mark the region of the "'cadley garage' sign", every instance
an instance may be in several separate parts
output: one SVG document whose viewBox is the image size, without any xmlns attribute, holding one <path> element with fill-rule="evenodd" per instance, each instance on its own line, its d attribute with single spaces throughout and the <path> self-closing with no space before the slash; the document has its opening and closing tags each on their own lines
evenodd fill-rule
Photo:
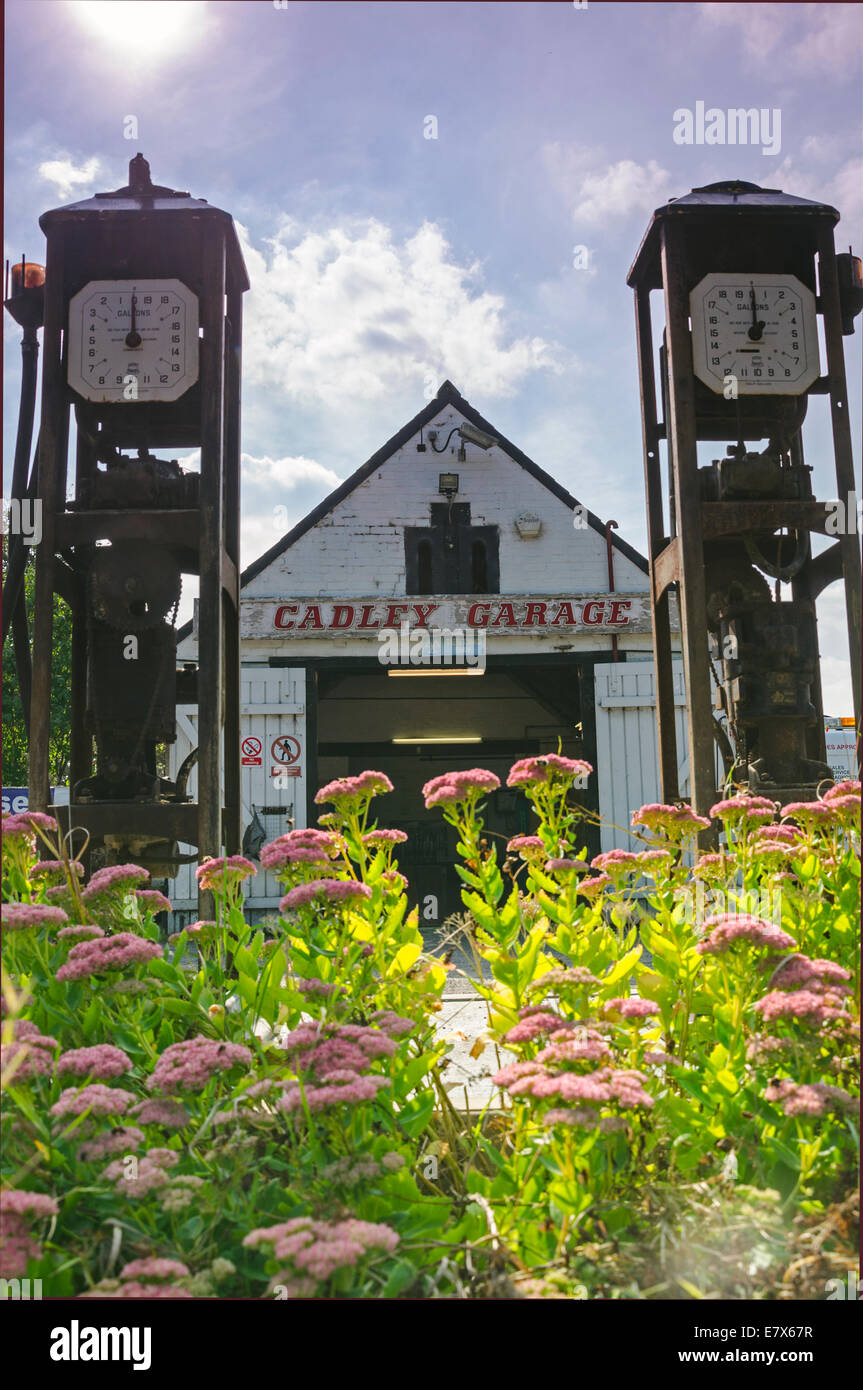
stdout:
<svg viewBox="0 0 863 1390">
<path fill-rule="evenodd" d="M 355 635 L 399 628 L 405 622 L 412 628 L 453 628 L 482 629 L 502 635 L 525 631 L 557 633 L 592 632 L 650 632 L 650 618 L 647 594 L 616 594 L 551 596 L 496 595 L 480 599 L 470 596 L 447 596 L 432 600 L 363 598 L 332 600 L 305 598 L 279 600 L 246 598 L 242 603 L 241 633 L 248 638 Z"/>
</svg>

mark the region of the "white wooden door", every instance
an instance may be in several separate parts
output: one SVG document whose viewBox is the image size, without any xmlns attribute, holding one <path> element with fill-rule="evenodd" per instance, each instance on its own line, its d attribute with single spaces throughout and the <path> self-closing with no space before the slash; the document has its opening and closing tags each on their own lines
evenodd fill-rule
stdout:
<svg viewBox="0 0 863 1390">
<path fill-rule="evenodd" d="M 241 826 L 243 833 L 257 811 L 270 841 L 287 830 L 291 819 L 297 827 L 305 824 L 307 753 L 305 734 L 305 672 L 303 668 L 267 669 L 244 669 L 241 675 L 241 737 L 243 744 L 241 771 Z M 197 742 L 197 706 L 177 707 L 177 739 L 170 752 L 170 777 L 175 777 L 180 764 Z M 183 866 L 168 888 L 176 910 L 189 910 L 197 906 L 197 888 L 194 874 L 195 864 Z M 249 886 L 247 905 L 252 908 L 276 905 L 281 891 L 276 879 L 260 870 Z M 292 764 L 282 765 L 273 754 L 273 746 L 288 735 L 299 749 L 299 755 Z M 187 790 L 193 801 L 197 794 L 197 773 L 193 768 Z M 282 786 L 271 775 L 275 767 L 282 769 Z M 188 846 L 181 846 L 181 852 L 192 852 Z"/>
<path fill-rule="evenodd" d="M 616 847 L 637 849 L 628 831 L 632 812 L 644 804 L 660 800 L 659 757 L 655 710 L 656 700 L 653 662 L 598 663 L 594 668 L 599 802 L 602 819 L 601 844 L 603 852 Z M 676 739 L 679 762 L 678 773 L 680 794 L 685 797 L 689 790 L 688 724 L 685 704 L 685 691 L 682 661 L 673 664 Z M 717 786 L 721 783 L 723 772 L 721 759 L 717 751 Z"/>
</svg>

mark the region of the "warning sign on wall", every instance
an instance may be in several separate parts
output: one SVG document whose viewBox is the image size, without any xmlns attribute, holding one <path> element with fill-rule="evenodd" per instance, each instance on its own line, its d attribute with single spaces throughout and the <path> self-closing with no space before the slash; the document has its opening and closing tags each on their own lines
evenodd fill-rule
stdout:
<svg viewBox="0 0 863 1390">
<path fill-rule="evenodd" d="M 301 755 L 301 747 L 299 742 L 295 737 L 288 735 L 283 735 L 276 738 L 271 745 L 271 757 L 273 762 L 285 766 L 298 762 Z"/>
<path fill-rule="evenodd" d="M 248 736 L 241 741 L 241 765 L 246 766 L 258 767 L 262 766 L 262 742 L 258 737 Z"/>
</svg>

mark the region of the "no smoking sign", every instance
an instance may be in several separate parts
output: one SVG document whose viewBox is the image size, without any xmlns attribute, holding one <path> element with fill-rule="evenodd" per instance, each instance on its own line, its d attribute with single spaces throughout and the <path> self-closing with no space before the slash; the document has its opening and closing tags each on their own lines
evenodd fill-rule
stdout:
<svg viewBox="0 0 863 1390">
<path fill-rule="evenodd" d="M 262 766 L 262 743 L 260 739 L 254 736 L 244 737 L 241 743 L 241 765 L 246 766 L 258 767 Z"/>
</svg>

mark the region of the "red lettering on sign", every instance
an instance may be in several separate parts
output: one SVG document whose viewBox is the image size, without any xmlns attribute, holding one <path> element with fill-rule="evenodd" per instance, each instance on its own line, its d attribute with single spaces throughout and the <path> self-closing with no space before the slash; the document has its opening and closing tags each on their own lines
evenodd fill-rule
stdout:
<svg viewBox="0 0 863 1390">
<path fill-rule="evenodd" d="M 413 607 L 419 620 L 415 627 L 422 628 L 428 627 L 426 619 L 440 606 L 436 604 L 414 604 Z"/>
<path fill-rule="evenodd" d="M 319 607 L 316 605 L 309 605 L 303 618 L 299 625 L 300 630 L 311 627 L 320 629 L 324 626 L 321 620 Z"/>
<path fill-rule="evenodd" d="M 525 620 L 525 626 L 538 625 L 542 626 L 546 625 L 545 618 L 547 604 L 544 602 L 528 602 Z"/>
<path fill-rule="evenodd" d="M 585 625 L 598 625 L 602 623 L 603 619 L 603 605 L 602 601 L 596 600 L 592 600 L 584 604 L 582 616 Z M 591 616 L 591 610 L 598 609 L 597 616 Z"/>
<path fill-rule="evenodd" d="M 618 623 L 622 625 L 628 624 L 629 620 L 629 610 L 631 607 L 631 600 L 616 600 L 611 600 L 611 609 L 608 619 L 609 624 L 614 624 Z"/>
<path fill-rule="evenodd" d="M 397 625 L 399 621 L 399 615 L 404 612 L 408 612 L 411 605 L 403 604 L 389 604 L 387 610 L 387 616 L 385 622 L 385 627 L 393 627 Z"/>
<path fill-rule="evenodd" d="M 469 627 L 483 628 L 487 626 L 491 604 L 483 602 L 479 602 L 471 605 L 468 615 L 467 623 Z M 479 610 L 485 610 L 482 614 Z"/>
<path fill-rule="evenodd" d="M 509 603 L 501 603 L 497 615 L 490 624 L 492 626 L 503 626 L 512 627 L 516 626 L 516 622 L 513 605 Z"/>
<path fill-rule="evenodd" d="M 274 619 L 274 626 L 278 629 L 288 629 L 294 626 L 293 621 L 283 621 L 284 615 L 290 613 L 295 614 L 298 610 L 298 605 L 294 604 L 287 604 L 279 607 L 276 612 Z"/>
<path fill-rule="evenodd" d="M 332 622 L 329 625 L 331 629 L 338 629 L 350 627 L 352 625 L 354 617 L 354 608 L 350 605 L 334 605 Z M 344 615 L 344 621 L 340 621 L 340 615 Z"/>
<path fill-rule="evenodd" d="M 570 601 L 563 601 L 559 606 L 558 612 L 552 621 L 550 625 L 576 625 L 576 620 L 572 605 Z"/>
<path fill-rule="evenodd" d="M 361 619 L 358 625 L 359 629 L 377 628 L 381 625 L 376 622 L 368 622 L 367 618 L 371 615 L 374 610 L 374 605 L 362 605 Z"/>
</svg>

